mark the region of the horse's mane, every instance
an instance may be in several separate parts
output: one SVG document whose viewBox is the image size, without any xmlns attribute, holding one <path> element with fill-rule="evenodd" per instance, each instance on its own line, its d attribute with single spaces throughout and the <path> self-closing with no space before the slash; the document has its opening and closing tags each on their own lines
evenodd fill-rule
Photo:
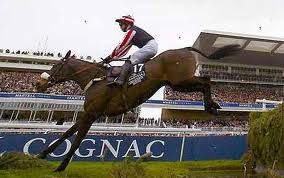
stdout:
<svg viewBox="0 0 284 178">
<path fill-rule="evenodd" d="M 70 58 L 73 60 L 78 61 L 83 63 L 87 63 L 89 65 L 96 65 L 98 67 L 105 68 L 105 66 L 101 63 L 95 62 L 91 62 L 84 60 L 76 58 Z"/>
</svg>

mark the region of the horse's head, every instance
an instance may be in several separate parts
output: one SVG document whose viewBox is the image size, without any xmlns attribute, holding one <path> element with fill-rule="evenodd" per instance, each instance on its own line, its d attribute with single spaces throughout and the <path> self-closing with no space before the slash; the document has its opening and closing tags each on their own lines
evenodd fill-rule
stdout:
<svg viewBox="0 0 284 178">
<path fill-rule="evenodd" d="M 71 51 L 69 50 L 65 56 L 65 57 L 61 59 L 58 63 L 54 64 L 50 71 L 42 73 L 39 80 L 36 82 L 35 87 L 36 85 L 36 90 L 40 91 L 44 91 L 48 88 L 58 83 L 64 82 L 64 81 L 68 80 L 68 78 L 70 74 L 70 67 L 68 64 L 68 63 L 70 59 Z"/>
</svg>

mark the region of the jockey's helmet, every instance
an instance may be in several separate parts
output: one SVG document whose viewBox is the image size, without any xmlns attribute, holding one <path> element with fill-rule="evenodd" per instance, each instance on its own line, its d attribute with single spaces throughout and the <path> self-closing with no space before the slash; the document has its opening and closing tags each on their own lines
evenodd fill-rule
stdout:
<svg viewBox="0 0 284 178">
<path fill-rule="evenodd" d="M 132 25 L 133 25 L 135 21 L 133 17 L 130 15 L 126 15 L 128 16 L 122 16 L 121 18 L 114 20 L 117 22 L 122 23 L 126 23 Z"/>
</svg>

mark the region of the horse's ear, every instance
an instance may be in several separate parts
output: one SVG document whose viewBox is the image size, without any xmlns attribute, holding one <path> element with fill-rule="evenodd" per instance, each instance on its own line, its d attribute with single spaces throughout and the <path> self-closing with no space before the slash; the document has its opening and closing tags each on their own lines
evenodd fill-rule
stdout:
<svg viewBox="0 0 284 178">
<path fill-rule="evenodd" d="M 63 61 L 65 61 L 69 59 L 71 54 L 71 50 L 69 50 L 66 54 L 64 58 L 60 59 Z"/>
</svg>

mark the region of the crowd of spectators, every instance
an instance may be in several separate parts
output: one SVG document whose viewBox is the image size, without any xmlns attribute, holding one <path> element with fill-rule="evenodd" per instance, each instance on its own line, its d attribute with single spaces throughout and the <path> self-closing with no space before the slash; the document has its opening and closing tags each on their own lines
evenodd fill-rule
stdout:
<svg viewBox="0 0 284 178">
<path fill-rule="evenodd" d="M 4 52 L 7 54 L 17 54 L 28 55 L 43 56 L 58 57 L 62 57 L 62 55 L 63 54 L 59 53 L 57 55 L 51 52 L 45 52 L 39 51 L 35 52 L 25 51 L 16 50 L 18 51 L 10 51 L 10 49 L 6 49 L 5 51 L 1 50 L 2 54 Z"/>
<path fill-rule="evenodd" d="M 188 128 L 188 121 L 184 120 L 170 119 L 172 120 L 166 120 L 163 122 L 163 126 L 169 128 Z"/>
<path fill-rule="evenodd" d="M 31 54 L 38 56 L 47 56 L 54 57 L 55 56 L 54 53 L 46 52 L 48 53 L 41 52 L 37 51 L 39 52 L 34 52 Z M 59 53 L 58 52 L 57 57 L 62 57 L 62 55 L 63 54 Z"/>
<path fill-rule="evenodd" d="M 216 101 L 225 102 L 251 103 L 255 102 L 257 100 L 255 99 L 277 100 L 282 100 L 284 96 L 284 90 L 282 86 L 265 85 L 249 84 L 227 83 L 218 83 L 213 85 L 212 86 L 212 90 L 211 92 L 213 97 Z M 203 94 L 199 92 L 188 93 L 186 92 L 181 92 L 173 91 L 170 87 L 166 87 L 165 90 L 165 99 L 170 100 L 184 100 L 199 101 L 203 101 Z"/>
<path fill-rule="evenodd" d="M 216 119 L 214 120 L 201 121 L 195 122 L 191 121 L 190 123 L 190 127 L 221 127 L 235 127 L 244 128 L 248 128 L 248 121 L 246 120 L 228 120 Z"/>
<path fill-rule="evenodd" d="M 89 134 L 87 135 L 105 136 L 135 136 L 152 137 L 156 137 L 154 136 L 161 137 L 183 137 L 183 134 L 185 137 L 189 137 L 208 136 L 231 136 L 242 135 L 246 135 L 247 133 L 246 131 L 232 132 L 188 132 L 184 133 L 174 132 L 170 133 L 160 132 L 153 132 L 146 133 L 140 132 L 101 132 L 91 131 L 87 133 Z"/>
<path fill-rule="evenodd" d="M 212 95 L 215 100 L 221 102 L 228 102 L 249 103 L 253 103 L 257 99 L 278 100 L 282 100 L 284 96 L 284 90 L 282 86 L 265 85 L 249 84 L 227 83 L 218 83 L 213 85 L 212 86 Z M 40 73 L 30 72 L 22 72 L 0 71 L 0 91 L 5 92 L 35 92 L 35 88 L 33 85 L 40 78 Z M 55 85 L 55 86 L 50 88 L 45 92 L 51 94 L 82 95 L 83 92 L 78 85 L 71 81 L 69 81 L 64 83 Z M 203 94 L 199 92 L 194 92 L 190 93 L 173 91 L 168 85 L 165 89 L 165 99 L 170 100 L 182 100 L 199 101 L 203 101 Z"/>
<path fill-rule="evenodd" d="M 141 127 L 160 127 L 160 124 L 158 120 L 153 118 L 147 118 L 139 117 L 138 120 L 138 125 Z"/>
<path fill-rule="evenodd" d="M 0 49 L 0 53 L 12 54 L 16 54 L 27 55 L 39 56 L 54 57 L 61 58 L 63 57 L 62 53 L 58 52 L 59 53 L 48 52 L 38 51 L 34 52 L 26 51 L 21 51 L 19 50 L 13 51 L 9 49 L 3 50 L 4 49 Z M 87 56 L 85 57 L 81 56 L 78 58 L 83 59 L 92 60 L 92 57 L 91 56 Z M 77 56 L 76 55 L 72 55 L 75 56 L 77 59 Z"/>
<path fill-rule="evenodd" d="M 284 83 L 284 78 L 281 76 L 273 75 L 275 76 L 269 75 L 259 75 L 240 73 L 232 73 L 216 71 L 200 71 L 200 75 L 203 76 L 209 76 L 213 79 L 238 81 L 243 82 L 254 82 L 273 83 Z"/>
<path fill-rule="evenodd" d="M 44 52 L 40 51 L 42 52 L 38 51 L 37 52 L 23 51 L 18 50 L 16 51 L 11 51 L 8 49 L 6 49 L 5 52 L 7 54 L 17 54 L 30 55 L 39 56 L 43 56 L 58 57 L 62 57 L 62 54 L 61 53 L 57 53 L 57 55 L 51 52 Z"/>
<path fill-rule="evenodd" d="M 131 124 L 135 125 L 137 122 L 139 127 L 154 127 L 175 128 L 225 128 L 238 128 L 247 129 L 248 127 L 248 119 L 239 117 L 229 116 L 231 117 L 223 118 L 217 118 L 210 120 L 206 120 L 178 119 L 167 119 L 161 118 L 157 119 L 153 118 L 133 117 L 125 117 L 122 124 Z M 108 121 L 109 124 L 113 124 L 116 120 L 118 123 L 122 123 L 120 119 L 109 119 L 113 121 Z M 102 119 L 101 122 L 105 122 L 105 119 Z"/>
<path fill-rule="evenodd" d="M 196 132 L 182 132 L 184 133 L 176 132 L 143 132 L 131 131 L 133 132 L 115 131 L 104 132 L 96 131 L 90 131 L 89 130 L 88 135 L 101 136 L 128 136 L 157 137 L 181 137 L 185 136 L 186 137 L 190 137 L 219 136 L 234 136 L 239 135 L 237 136 L 243 135 L 247 135 L 247 131 L 222 131 L 210 132 L 206 131 Z M 7 130 L 0 129 L 1 133 L 6 134 L 38 134 L 42 133 L 46 134 L 61 135 L 63 131 L 59 131 L 52 129 L 26 129 L 18 130 L 20 129 L 14 130 L 16 129 L 12 130 L 6 129 Z"/>
<path fill-rule="evenodd" d="M 14 72 L 0 71 L 0 91 L 5 92 L 35 92 L 35 87 L 33 86 L 40 77 L 40 73 L 24 72 Z M 55 85 L 47 90 L 46 93 L 54 94 L 73 95 L 81 95 L 84 93 L 83 92 L 79 86 L 80 85 L 78 85 L 72 81 L 67 81 L 67 82 Z"/>
<path fill-rule="evenodd" d="M 247 129 L 249 126 L 248 121 L 243 119 L 222 119 L 204 120 L 186 120 L 170 119 L 172 120 L 168 120 L 164 121 L 166 127 L 171 128 L 212 128 L 225 128 L 223 127 L 232 128 L 238 128 Z"/>
</svg>

